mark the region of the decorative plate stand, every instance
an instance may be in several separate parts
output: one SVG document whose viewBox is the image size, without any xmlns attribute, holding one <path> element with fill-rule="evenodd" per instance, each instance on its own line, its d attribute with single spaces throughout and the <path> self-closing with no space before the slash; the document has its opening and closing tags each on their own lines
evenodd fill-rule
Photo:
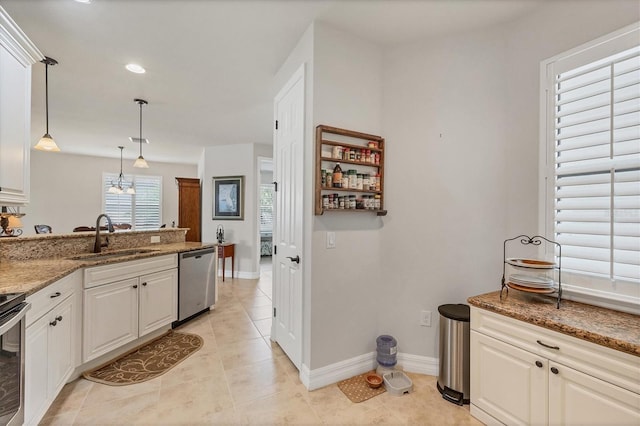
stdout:
<svg viewBox="0 0 640 426">
<path fill-rule="evenodd" d="M 509 288 L 529 293 L 557 295 L 557 308 L 559 309 L 562 295 L 561 274 L 561 258 L 562 260 L 561 244 L 538 235 L 531 237 L 524 235 L 519 236 L 505 240 L 503 244 L 503 273 L 501 283 L 500 300 L 504 297 L 508 296 Z M 521 245 L 528 245 L 539 246 L 544 242 L 555 246 L 558 250 L 557 263 L 536 259 L 513 258 L 507 257 L 507 251 L 509 244 L 517 240 Z M 530 285 L 527 285 L 526 278 L 524 282 L 512 282 L 513 274 L 507 280 L 506 273 L 507 264 L 524 272 L 541 272 L 550 270 L 557 273 L 557 286 L 533 285 L 534 282 L 539 281 L 536 277 L 532 276 Z"/>
</svg>

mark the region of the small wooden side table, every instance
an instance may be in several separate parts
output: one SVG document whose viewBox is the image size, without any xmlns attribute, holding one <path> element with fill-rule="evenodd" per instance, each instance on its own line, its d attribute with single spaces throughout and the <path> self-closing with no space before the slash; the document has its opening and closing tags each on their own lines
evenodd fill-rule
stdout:
<svg viewBox="0 0 640 426">
<path fill-rule="evenodd" d="M 226 258 L 231 257 L 232 267 L 231 274 L 232 280 L 234 277 L 234 253 L 235 243 L 226 243 L 218 244 L 218 259 L 222 259 L 222 271 L 223 283 L 225 279 L 225 268 Z"/>
</svg>

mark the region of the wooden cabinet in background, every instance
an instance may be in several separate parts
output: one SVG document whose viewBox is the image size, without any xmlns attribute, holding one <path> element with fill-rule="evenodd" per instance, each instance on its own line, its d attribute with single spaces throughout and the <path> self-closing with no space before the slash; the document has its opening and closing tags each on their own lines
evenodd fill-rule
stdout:
<svg viewBox="0 0 640 426">
<path fill-rule="evenodd" d="M 176 177 L 179 195 L 178 206 L 178 226 L 181 228 L 190 228 L 186 235 L 186 241 L 201 242 L 201 191 L 200 180 L 196 178 L 184 178 Z"/>
</svg>

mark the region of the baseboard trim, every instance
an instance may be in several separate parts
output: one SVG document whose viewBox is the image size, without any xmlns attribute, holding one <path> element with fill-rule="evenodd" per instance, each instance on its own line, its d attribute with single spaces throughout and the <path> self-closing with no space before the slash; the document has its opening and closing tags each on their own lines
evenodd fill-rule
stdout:
<svg viewBox="0 0 640 426">
<path fill-rule="evenodd" d="M 323 367 L 317 369 L 311 370 L 307 366 L 303 364 L 300 370 L 300 379 L 307 389 L 311 391 L 372 370 L 377 367 L 376 356 L 376 352 L 372 352 L 361 355 Z M 398 353 L 397 357 L 399 369 L 409 372 L 437 376 L 438 374 L 438 359 L 422 356 L 403 353 Z"/>
<path fill-rule="evenodd" d="M 376 367 L 375 356 L 375 352 L 371 352 L 313 370 L 309 370 L 307 366 L 303 365 L 300 374 L 300 378 L 303 384 L 311 391 L 369 371 Z"/>
<path fill-rule="evenodd" d="M 435 358 L 404 353 L 398 353 L 397 357 L 398 365 L 405 371 L 420 374 L 435 376 L 439 375 L 439 360 Z"/>
</svg>

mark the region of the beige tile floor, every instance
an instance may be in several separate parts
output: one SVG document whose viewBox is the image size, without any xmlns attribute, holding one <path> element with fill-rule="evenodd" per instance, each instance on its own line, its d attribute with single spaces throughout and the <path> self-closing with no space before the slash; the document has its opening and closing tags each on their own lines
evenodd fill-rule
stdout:
<svg viewBox="0 0 640 426">
<path fill-rule="evenodd" d="M 300 383 L 297 370 L 278 346 L 270 341 L 272 284 L 270 267 L 266 264 L 259 280 L 226 279 L 220 286 L 219 302 L 214 310 L 182 326 L 180 330 L 199 334 L 205 341 L 203 348 L 167 373 L 153 380 L 135 385 L 114 387 L 79 379 L 65 386 L 41 423 L 47 425 L 58 425 L 201 424 L 397 424 L 424 425 L 477 425 L 482 424 L 469 415 L 468 407 L 459 407 L 443 400 L 437 390 L 435 377 L 409 373 L 414 383 L 414 393 L 398 397 L 385 393 L 359 404 L 351 403 L 335 384 L 310 392 Z"/>
</svg>

